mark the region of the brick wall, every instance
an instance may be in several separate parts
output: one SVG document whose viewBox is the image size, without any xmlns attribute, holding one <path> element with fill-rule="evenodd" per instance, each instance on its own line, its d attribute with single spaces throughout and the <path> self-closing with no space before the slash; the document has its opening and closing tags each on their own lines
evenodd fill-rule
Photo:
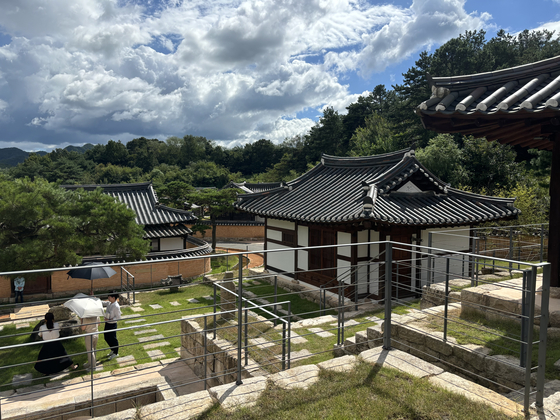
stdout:
<svg viewBox="0 0 560 420">
<path fill-rule="evenodd" d="M 218 225 L 216 232 L 218 240 L 231 239 L 264 239 L 264 226 L 250 226 L 252 225 L 244 226 Z M 194 236 L 198 238 L 207 239 L 211 239 L 212 234 L 212 230 L 208 229 L 205 236 L 203 237 L 198 233 Z M 188 225 L 188 227 L 192 227 L 192 225 Z"/>
<path fill-rule="evenodd" d="M 159 285 L 161 279 L 171 275 L 182 274 L 183 278 L 195 277 L 211 271 L 209 258 L 201 258 L 197 259 L 177 262 L 157 262 L 150 264 L 124 266 L 134 276 L 136 286 Z M 92 284 L 90 280 L 68 278 L 67 271 L 53 272 L 51 284 L 53 297 L 80 292 L 88 293 Z M 94 291 L 111 289 L 120 290 L 121 282 L 121 271 L 120 267 L 115 267 L 116 274 L 108 279 L 98 279 L 93 281 L 93 287 Z M 4 301 L 11 296 L 10 282 L 8 278 L 0 277 L 0 301 Z M 126 281 L 126 272 L 122 271 L 123 281 Z"/>
</svg>

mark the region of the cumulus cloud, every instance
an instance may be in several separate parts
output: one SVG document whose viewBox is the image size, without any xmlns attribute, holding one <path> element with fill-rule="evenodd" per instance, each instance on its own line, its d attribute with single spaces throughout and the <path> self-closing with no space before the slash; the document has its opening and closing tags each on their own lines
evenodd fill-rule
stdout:
<svg viewBox="0 0 560 420">
<path fill-rule="evenodd" d="M 360 95 L 349 87 L 348 76 L 357 73 L 363 75 L 381 71 L 429 45 L 442 42 L 467 30 L 480 29 L 489 23 L 489 14 L 466 14 L 463 0 L 414 0 L 409 8 L 389 4 L 379 5 L 362 0 L 214 0 L 163 0 L 147 2 L 128 0 L 3 0 L 0 18 L 0 31 L 10 37 L 10 42 L 0 48 L 0 127 L 3 133 L 0 144 L 25 139 L 31 145 L 43 143 L 47 146 L 122 138 L 127 140 L 135 136 L 202 135 L 215 140 L 240 143 L 265 138 L 278 142 L 306 131 L 315 123 L 308 118 L 296 118 L 301 111 L 332 106 L 340 112 Z"/>
</svg>

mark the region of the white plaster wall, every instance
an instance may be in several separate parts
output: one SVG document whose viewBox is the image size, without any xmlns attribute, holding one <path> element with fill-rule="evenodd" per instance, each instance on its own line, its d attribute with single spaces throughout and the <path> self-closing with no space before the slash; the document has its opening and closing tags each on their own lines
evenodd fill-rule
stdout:
<svg viewBox="0 0 560 420">
<path fill-rule="evenodd" d="M 368 278 L 367 276 L 369 268 L 367 265 L 361 265 L 363 266 L 358 266 L 357 272 L 358 292 L 359 294 L 363 293 L 367 293 L 369 291 L 368 282 Z"/>
<path fill-rule="evenodd" d="M 350 233 L 342 232 L 337 232 L 337 243 L 338 245 L 345 244 L 351 244 L 352 242 L 351 243 L 352 238 Z M 349 247 L 338 247 L 337 250 L 338 255 L 342 256 L 351 257 L 352 247 L 348 246 Z"/>
<path fill-rule="evenodd" d="M 295 222 L 292 222 L 283 220 L 275 219 L 268 218 L 267 223 L 268 226 L 282 228 L 291 230 L 295 230 Z"/>
<path fill-rule="evenodd" d="M 282 232 L 273 230 L 267 229 L 267 234 L 266 232 L 267 239 L 277 240 L 278 241 L 282 241 Z"/>
<path fill-rule="evenodd" d="M 374 244 L 370 245 L 370 255 L 373 259 L 374 258 L 379 254 L 379 244 Z M 377 231 L 373 231 L 372 229 L 370 236 L 370 241 L 373 242 L 379 241 L 379 232 Z"/>
<path fill-rule="evenodd" d="M 357 235 L 359 239 L 357 239 L 359 243 L 364 243 L 368 242 L 368 236 L 369 230 L 362 230 L 364 231 L 359 231 Z M 367 245 L 360 245 L 359 244 L 357 253 L 359 258 L 367 257 L 368 253 Z"/>
<path fill-rule="evenodd" d="M 267 246 L 269 250 L 280 249 L 289 249 L 291 250 L 284 252 L 276 252 L 267 254 L 267 264 L 273 266 L 273 267 L 282 271 L 292 272 L 295 271 L 295 258 L 294 251 L 288 247 L 278 244 L 272 243 L 268 243 Z"/>
<path fill-rule="evenodd" d="M 170 238 L 161 238 L 160 241 L 160 251 L 173 250 L 184 249 L 183 237 L 172 237 Z"/>
<path fill-rule="evenodd" d="M 308 239 L 308 227 L 306 226 L 298 226 L 297 233 L 298 239 L 298 245 L 302 246 L 307 247 L 309 242 Z"/>
<path fill-rule="evenodd" d="M 432 282 L 437 283 L 445 281 L 446 275 L 446 266 L 447 268 L 446 256 L 432 258 L 431 264 L 432 266 L 431 270 L 428 270 L 428 258 L 423 258 L 421 264 L 421 281 L 422 287 Z M 467 257 L 464 258 L 458 255 L 450 255 L 449 270 L 449 280 L 460 278 L 469 278 L 469 262 Z M 432 278 L 430 280 L 429 275 L 433 272 Z"/>
<path fill-rule="evenodd" d="M 432 232 L 432 247 L 437 248 L 454 251 L 465 251 L 469 249 L 470 243 L 470 229 L 463 227 L 459 227 L 455 228 L 446 228 L 422 230 L 421 235 L 423 246 L 428 246 L 429 232 Z"/>
<path fill-rule="evenodd" d="M 351 263 L 348 261 L 337 259 L 337 276 L 339 279 L 343 279 L 343 280 L 345 284 L 350 284 L 352 279 L 351 278 L 350 271 Z"/>
<path fill-rule="evenodd" d="M 308 270 L 308 251 L 304 250 L 297 251 L 298 253 L 298 268 L 302 270 Z"/>
<path fill-rule="evenodd" d="M 370 277 L 369 288 L 369 293 L 373 293 L 377 294 L 379 291 L 379 270 L 380 264 L 378 263 L 371 263 L 373 264 L 369 264 Z"/>
</svg>

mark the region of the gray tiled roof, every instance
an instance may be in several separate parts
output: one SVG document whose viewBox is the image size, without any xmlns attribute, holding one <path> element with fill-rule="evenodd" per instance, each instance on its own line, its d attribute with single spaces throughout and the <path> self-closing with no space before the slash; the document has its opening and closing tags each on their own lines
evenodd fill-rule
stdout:
<svg viewBox="0 0 560 420">
<path fill-rule="evenodd" d="M 558 117 L 560 113 L 560 56 L 547 60 L 492 72 L 452 77 L 440 77 L 428 78 L 432 89 L 432 96 L 417 107 L 416 111 L 422 118 L 426 127 L 436 131 L 453 132 L 483 136 L 490 140 L 499 139 L 506 143 L 551 150 L 552 146 L 547 134 L 542 135 L 541 126 L 550 124 L 559 125 L 550 119 Z"/>
<path fill-rule="evenodd" d="M 228 188 L 237 188 L 242 190 L 246 193 L 257 193 L 271 190 L 272 189 L 277 188 L 282 184 L 281 182 L 263 183 L 248 183 L 246 182 L 236 183 L 232 181 L 224 186 L 223 189 Z"/>
<path fill-rule="evenodd" d="M 176 237 L 181 236 L 185 236 L 193 232 L 192 230 L 184 226 L 179 225 L 175 226 L 170 226 L 162 225 L 158 226 L 154 225 L 144 227 L 145 233 L 144 238 L 150 239 L 153 238 Z"/>
<path fill-rule="evenodd" d="M 208 254 L 212 252 L 212 246 L 203 240 L 189 236 L 186 240 L 192 247 L 185 249 L 163 251 L 149 252 L 146 256 L 146 260 L 155 261 L 171 260 L 188 257 L 194 257 Z M 83 258 L 83 262 L 95 262 L 116 263 L 121 261 L 115 256 L 89 256 Z"/>
<path fill-rule="evenodd" d="M 386 154 L 366 157 L 337 157 L 322 155 L 321 163 L 300 177 L 280 187 L 266 192 L 240 195 L 235 206 L 239 209 L 262 216 L 289 220 L 322 223 L 351 222 L 365 220 L 387 224 L 418 225 L 461 225 L 513 217 L 520 212 L 512 206 L 515 199 L 491 197 L 468 193 L 452 188 L 429 172 L 416 158 L 413 151 L 408 149 Z M 410 181 L 414 186 L 410 192 L 397 191 Z"/>
<path fill-rule="evenodd" d="M 186 223 L 195 221 L 198 218 L 189 211 L 176 209 L 159 204 L 156 193 L 149 181 L 144 183 L 92 185 L 62 185 L 63 188 L 70 189 L 75 189 L 82 188 L 86 190 L 94 190 L 99 187 L 103 189 L 103 192 L 116 198 L 120 201 L 126 203 L 130 208 L 136 212 L 136 222 L 141 225 L 156 225 L 174 223 Z"/>
</svg>

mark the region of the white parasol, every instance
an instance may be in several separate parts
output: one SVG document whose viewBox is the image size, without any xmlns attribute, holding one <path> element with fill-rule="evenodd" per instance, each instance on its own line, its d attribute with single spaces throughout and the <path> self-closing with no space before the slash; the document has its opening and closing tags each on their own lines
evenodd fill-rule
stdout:
<svg viewBox="0 0 560 420">
<path fill-rule="evenodd" d="M 81 318 L 95 317 L 104 315 L 104 311 L 102 301 L 98 298 L 86 295 L 82 293 L 78 293 L 74 298 L 70 299 L 62 305 L 68 308 L 77 315 Z"/>
</svg>

